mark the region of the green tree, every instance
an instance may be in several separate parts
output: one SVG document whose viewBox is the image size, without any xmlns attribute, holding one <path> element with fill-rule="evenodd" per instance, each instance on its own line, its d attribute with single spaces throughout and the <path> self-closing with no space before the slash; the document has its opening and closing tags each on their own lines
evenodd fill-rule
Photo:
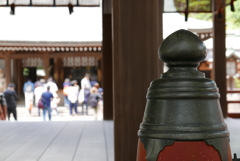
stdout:
<svg viewBox="0 0 240 161">
<path fill-rule="evenodd" d="M 238 0 L 234 2 L 234 6 L 235 10 L 234 13 L 232 10 L 231 12 L 231 7 L 230 5 L 226 6 L 225 10 L 226 12 L 226 19 L 227 29 L 240 29 L 240 0 Z M 194 18 L 208 21 L 212 21 L 212 13 L 190 13 L 189 16 L 190 17 Z"/>
<path fill-rule="evenodd" d="M 206 12 L 210 12 L 211 10 L 211 0 L 188 0 L 188 9 L 190 12 L 201 11 Z M 177 11 L 179 11 L 184 12 L 187 6 L 187 0 L 174 0 L 174 5 Z"/>
<path fill-rule="evenodd" d="M 235 10 L 236 11 L 232 12 L 230 6 L 227 6 L 226 9 L 226 17 L 227 29 L 240 29 L 240 0 L 238 0 L 234 2 L 234 6 Z"/>
<path fill-rule="evenodd" d="M 190 17 L 202 20 L 208 21 L 212 21 L 212 13 L 190 13 L 189 16 Z"/>
</svg>

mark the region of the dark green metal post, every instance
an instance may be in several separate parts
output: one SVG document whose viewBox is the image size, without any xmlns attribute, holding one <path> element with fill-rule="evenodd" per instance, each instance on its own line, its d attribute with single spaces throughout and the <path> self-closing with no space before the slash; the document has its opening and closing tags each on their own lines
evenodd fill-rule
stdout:
<svg viewBox="0 0 240 161">
<path fill-rule="evenodd" d="M 213 80 L 205 78 L 204 73 L 198 71 L 197 67 L 200 61 L 204 60 L 206 56 L 206 48 L 202 41 L 197 36 L 190 32 L 185 30 L 180 30 L 175 32 L 165 39 L 161 45 L 159 51 L 159 58 L 165 62 L 169 68 L 167 72 L 162 74 L 160 79 L 154 80 L 150 85 L 147 95 L 147 102 L 143 119 L 138 133 L 140 148 L 142 143 L 146 154 L 144 158 L 148 161 L 156 161 L 164 160 L 168 161 L 183 157 L 183 160 L 196 160 L 198 161 L 216 158 L 223 161 L 231 161 L 231 152 L 229 144 L 229 133 L 226 125 L 224 121 L 219 101 L 220 95 L 217 86 Z M 143 161 L 141 154 L 138 154 L 138 161 Z M 185 151 L 190 145 L 192 152 Z M 174 152 L 178 147 L 180 150 Z"/>
</svg>

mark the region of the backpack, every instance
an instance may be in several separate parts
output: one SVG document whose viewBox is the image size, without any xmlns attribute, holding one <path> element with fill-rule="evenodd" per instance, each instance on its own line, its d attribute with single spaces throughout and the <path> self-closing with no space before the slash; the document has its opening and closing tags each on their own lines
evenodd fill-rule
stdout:
<svg viewBox="0 0 240 161">
<path fill-rule="evenodd" d="M 6 120 L 6 109 L 4 108 L 6 108 L 3 104 L 3 97 L 5 96 L 1 95 L 0 96 L 0 120 Z M 5 109 L 5 110 L 4 111 L 4 109 Z"/>
<path fill-rule="evenodd" d="M 44 108 L 44 104 L 42 100 L 43 99 L 39 99 L 38 104 L 38 108 L 43 109 Z"/>
<path fill-rule="evenodd" d="M 25 90 L 27 91 L 25 92 L 32 92 L 32 87 L 30 83 L 28 83 Z"/>
<path fill-rule="evenodd" d="M 3 106 L 3 95 L 0 95 L 0 105 Z"/>
<path fill-rule="evenodd" d="M 4 120 L 4 116 L 2 102 L 2 94 L 0 97 L 1 98 L 0 109 L 0 120 Z"/>
</svg>

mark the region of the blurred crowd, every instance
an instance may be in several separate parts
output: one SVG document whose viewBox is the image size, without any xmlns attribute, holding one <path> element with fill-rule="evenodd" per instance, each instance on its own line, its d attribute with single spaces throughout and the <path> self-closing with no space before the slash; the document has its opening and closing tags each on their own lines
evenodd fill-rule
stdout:
<svg viewBox="0 0 240 161">
<path fill-rule="evenodd" d="M 69 115 L 88 115 L 89 107 L 94 109 L 95 118 L 97 118 L 98 110 L 99 108 L 103 108 L 103 90 L 100 86 L 98 82 L 94 80 L 90 81 L 90 74 L 87 72 L 81 80 L 79 85 L 77 80 L 72 80 L 68 78 L 65 79 L 62 86 L 62 90 L 64 105 L 66 107 L 69 109 Z M 23 88 L 25 103 L 26 112 L 31 115 L 33 107 L 38 107 L 38 115 L 43 117 L 44 121 L 48 115 L 48 120 L 51 120 L 53 111 L 58 115 L 59 113 L 57 108 L 61 100 L 59 96 L 59 88 L 51 76 L 46 82 L 45 79 L 41 79 L 33 83 L 30 79 L 25 82 Z M 11 113 L 16 121 L 17 119 L 17 113 L 16 106 L 17 108 L 16 100 L 19 98 L 15 90 L 15 85 L 12 83 L 10 83 L 5 91 L 0 88 L 0 120 L 10 120 Z M 81 107 L 81 109 L 77 108 Z"/>
</svg>

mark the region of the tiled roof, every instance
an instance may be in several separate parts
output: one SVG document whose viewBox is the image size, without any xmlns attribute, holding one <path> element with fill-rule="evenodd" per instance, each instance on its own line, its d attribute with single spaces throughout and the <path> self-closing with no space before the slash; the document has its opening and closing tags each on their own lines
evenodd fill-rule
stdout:
<svg viewBox="0 0 240 161">
<path fill-rule="evenodd" d="M 0 51 L 36 51 L 34 52 L 45 51 L 53 52 L 55 51 L 62 52 L 66 51 L 77 52 L 81 51 L 88 52 L 98 52 L 102 51 L 102 43 L 100 42 L 45 42 L 21 41 L 0 41 Z"/>
</svg>

